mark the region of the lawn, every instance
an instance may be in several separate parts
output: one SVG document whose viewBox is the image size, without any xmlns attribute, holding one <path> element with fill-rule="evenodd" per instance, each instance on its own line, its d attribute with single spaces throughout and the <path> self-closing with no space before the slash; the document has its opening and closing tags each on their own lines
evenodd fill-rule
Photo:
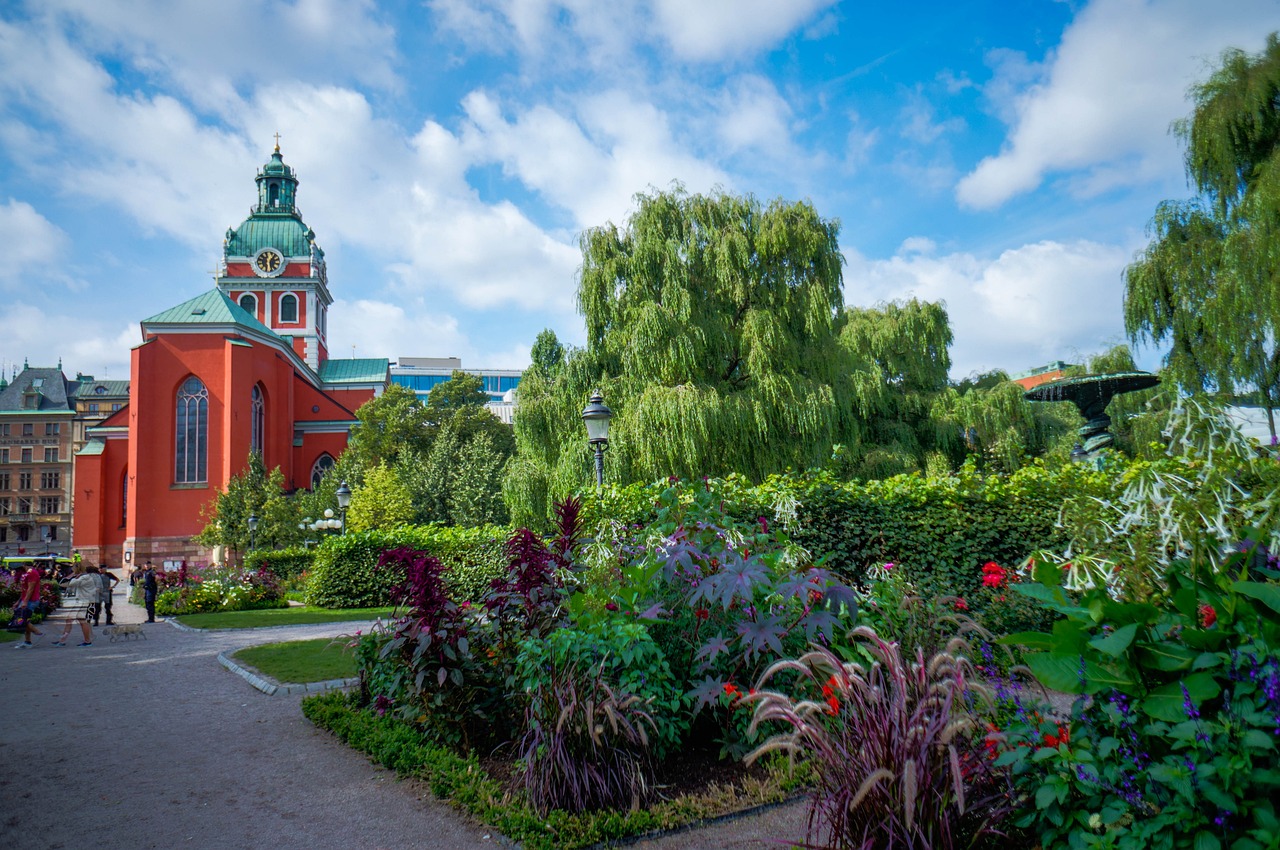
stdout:
<svg viewBox="0 0 1280 850">
<path fill-rule="evenodd" d="M 199 629 L 229 629 L 371 620 L 391 617 L 395 609 L 388 607 L 349 609 L 328 609 L 305 607 L 291 607 L 286 608 L 185 615 L 175 618 L 180 624 Z"/>
<path fill-rule="evenodd" d="M 319 638 L 310 640 L 276 643 L 245 648 L 233 654 L 233 658 L 242 665 L 251 667 L 279 682 L 298 684 L 348 678 L 356 676 L 355 656 L 346 648 L 347 638 Z"/>
<path fill-rule="evenodd" d="M 22 637 L 22 633 L 16 632 L 0 631 L 0 643 L 10 642 L 20 640 Z"/>
</svg>

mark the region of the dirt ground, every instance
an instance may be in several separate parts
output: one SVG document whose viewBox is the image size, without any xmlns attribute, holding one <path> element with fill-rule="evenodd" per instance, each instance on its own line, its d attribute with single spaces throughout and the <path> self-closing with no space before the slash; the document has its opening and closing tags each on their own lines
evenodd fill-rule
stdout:
<svg viewBox="0 0 1280 850">
<path fill-rule="evenodd" d="M 420 784 L 398 780 L 305 719 L 298 708 L 299 696 L 266 696 L 220 666 L 216 654 L 254 644 L 336 635 L 355 628 L 342 624 L 233 632 L 189 633 L 158 622 L 144 625 L 146 639 L 110 641 L 96 629 L 93 647 L 51 647 L 60 625 L 52 625 L 31 649 L 14 650 L 15 643 L 0 644 L 0 779 L 0 846 L 18 848 L 272 848 L 276 850 L 379 850 L 490 847 L 511 843 L 432 797 Z M 690 848 L 777 848 L 803 833 L 805 805 L 796 804 L 630 845 L 648 850 L 686 850 Z M 140 623 L 146 614 L 115 594 L 116 622 Z"/>
</svg>

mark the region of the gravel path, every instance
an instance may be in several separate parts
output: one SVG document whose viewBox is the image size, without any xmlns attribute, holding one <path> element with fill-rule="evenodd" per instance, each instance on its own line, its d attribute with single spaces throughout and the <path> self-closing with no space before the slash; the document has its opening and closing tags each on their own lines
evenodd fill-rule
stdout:
<svg viewBox="0 0 1280 850">
<path fill-rule="evenodd" d="M 19 848 L 177 848 L 305 850 L 376 850 L 496 847 L 500 837 L 433 798 L 421 783 L 400 781 L 303 718 L 298 696 L 266 696 L 220 666 L 216 654 L 249 645 L 350 633 L 357 626 L 336 624 L 193 634 L 162 623 L 143 625 L 148 639 L 111 642 L 97 629 L 93 647 L 50 647 L 62 627 L 54 620 L 32 649 L 15 650 L 12 643 L 0 644 L 0 810 L 0 846 Z M 636 845 L 653 850 L 711 847 L 760 848 L 781 846 L 776 837 L 803 832 L 803 807 L 793 806 Z M 146 613 L 116 593 L 116 622 L 142 623 Z"/>
</svg>

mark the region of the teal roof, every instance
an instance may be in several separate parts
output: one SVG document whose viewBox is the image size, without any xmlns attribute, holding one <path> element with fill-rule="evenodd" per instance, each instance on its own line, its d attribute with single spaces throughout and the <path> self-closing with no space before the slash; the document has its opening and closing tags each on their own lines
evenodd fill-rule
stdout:
<svg viewBox="0 0 1280 850">
<path fill-rule="evenodd" d="M 126 380 L 93 380 L 89 375 L 72 384 L 72 396 L 78 399 L 84 399 L 103 398 L 107 399 L 125 397 L 129 397 L 130 382 Z"/>
<path fill-rule="evenodd" d="M 351 359 L 326 360 L 321 366 L 320 373 L 321 382 L 327 384 L 354 383 L 377 383 L 386 381 L 389 371 L 389 360 L 385 358 L 361 358 Z"/>
<path fill-rule="evenodd" d="M 85 456 L 100 455 L 104 453 L 105 447 L 105 443 L 102 439 L 91 439 L 77 452 L 77 456 Z"/>
<path fill-rule="evenodd" d="M 296 215 L 275 213 L 254 213 L 235 230 L 229 231 L 224 256 L 233 257 L 243 256 L 252 257 L 265 247 L 275 248 L 287 257 L 309 256 L 310 252 L 310 238 L 314 236 L 304 222 Z"/>
<path fill-rule="evenodd" d="M 277 335 L 238 305 L 217 288 L 142 321 L 142 325 L 156 324 L 233 324 L 273 337 Z"/>
</svg>

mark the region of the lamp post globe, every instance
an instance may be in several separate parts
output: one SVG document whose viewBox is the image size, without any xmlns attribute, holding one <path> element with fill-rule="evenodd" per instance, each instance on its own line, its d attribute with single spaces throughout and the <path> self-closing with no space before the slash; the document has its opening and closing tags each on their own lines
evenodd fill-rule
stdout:
<svg viewBox="0 0 1280 850">
<path fill-rule="evenodd" d="M 345 516 L 351 501 L 352 496 L 352 492 L 347 483 L 348 482 L 342 481 L 335 493 L 336 498 L 341 515 L 337 527 L 341 529 L 341 533 L 345 535 Z"/>
<path fill-rule="evenodd" d="M 255 548 L 256 531 L 259 525 L 259 521 L 256 515 L 251 514 L 248 518 L 247 523 L 250 534 L 250 540 L 249 549 L 251 550 Z"/>
<path fill-rule="evenodd" d="M 582 418 L 586 427 L 588 438 L 588 444 L 594 448 L 596 477 L 598 489 L 603 491 L 603 453 L 607 448 L 609 437 L 609 424 L 613 413 L 603 402 L 603 397 L 598 389 L 592 395 L 582 413 Z"/>
</svg>

